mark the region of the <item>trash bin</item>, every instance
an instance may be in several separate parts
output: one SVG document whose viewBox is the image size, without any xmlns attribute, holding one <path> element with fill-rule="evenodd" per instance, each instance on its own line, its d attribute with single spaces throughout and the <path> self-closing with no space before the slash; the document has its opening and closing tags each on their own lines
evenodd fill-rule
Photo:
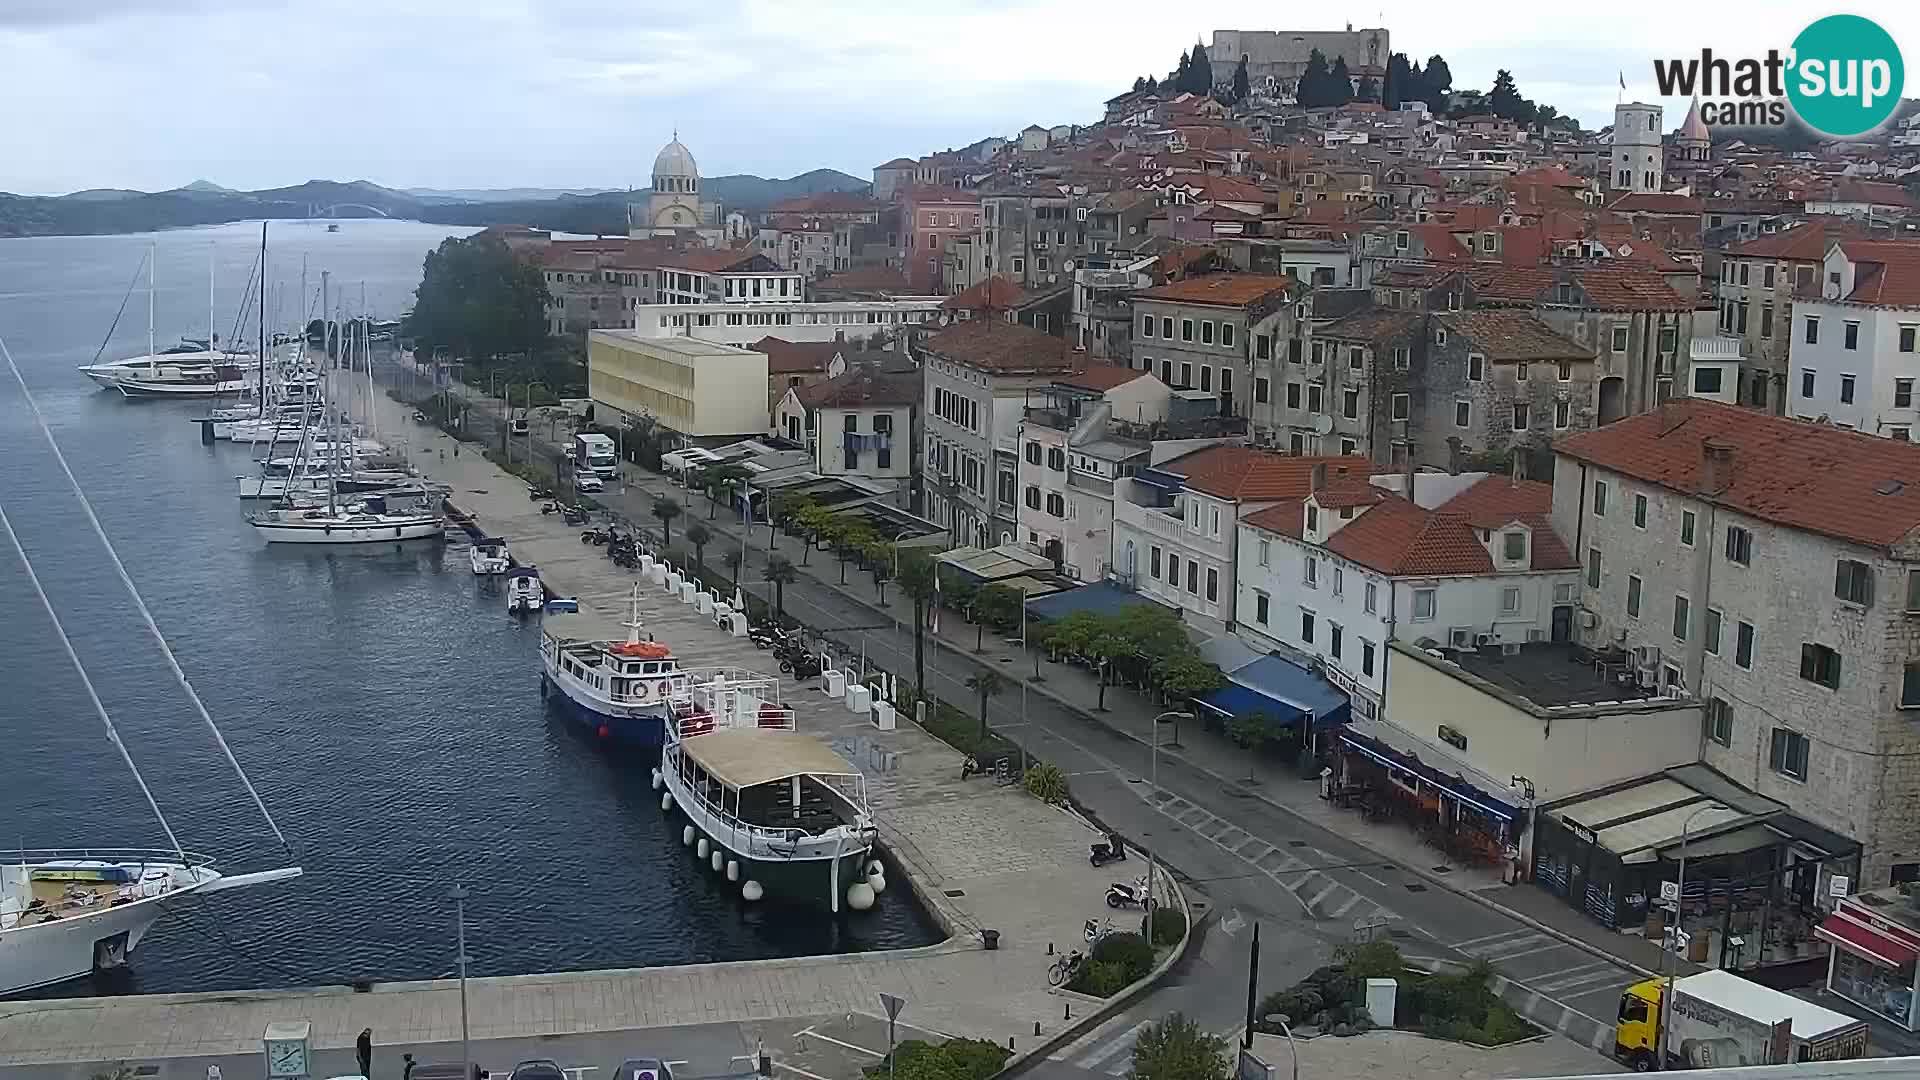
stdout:
<svg viewBox="0 0 1920 1080">
<path fill-rule="evenodd" d="M 994 951 L 998 949 L 999 937 L 999 931 L 996 929 L 982 929 L 981 934 L 983 942 L 984 948 L 989 951 Z"/>
</svg>

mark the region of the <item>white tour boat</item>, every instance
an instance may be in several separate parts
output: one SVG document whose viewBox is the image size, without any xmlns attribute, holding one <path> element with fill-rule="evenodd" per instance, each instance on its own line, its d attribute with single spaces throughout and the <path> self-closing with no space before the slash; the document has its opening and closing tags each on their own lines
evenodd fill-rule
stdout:
<svg viewBox="0 0 1920 1080">
<path fill-rule="evenodd" d="M 541 650 L 543 672 L 542 693 L 551 705 L 563 709 L 571 720 L 606 743 L 652 749 L 661 746 L 667 701 L 672 694 L 684 691 L 686 679 L 667 644 L 640 638 L 640 585 L 635 585 L 631 599 L 631 615 L 624 640 L 603 634 L 608 624 L 588 614 L 548 615 L 543 622 Z"/>
<path fill-rule="evenodd" d="M 506 540 L 490 537 L 473 538 L 469 551 L 472 572 L 476 575 L 501 575 L 507 573 L 512 564 Z"/>
</svg>

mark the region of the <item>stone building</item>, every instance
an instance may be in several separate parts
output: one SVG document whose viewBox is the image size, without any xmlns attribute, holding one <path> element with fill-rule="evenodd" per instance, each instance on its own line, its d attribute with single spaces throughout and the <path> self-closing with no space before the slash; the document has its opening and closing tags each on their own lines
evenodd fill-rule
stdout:
<svg viewBox="0 0 1920 1080">
<path fill-rule="evenodd" d="M 1424 373 L 1410 392 L 1417 398 L 1410 411 L 1419 418 L 1412 435 L 1422 463 L 1457 469 L 1464 455 L 1539 455 L 1564 434 L 1594 428 L 1598 395 L 1594 350 L 1555 332 L 1532 314 L 1514 311 L 1476 310 L 1434 316 Z"/>
<path fill-rule="evenodd" d="M 1553 528 L 1573 545 L 1583 565 L 1579 641 L 1639 683 L 1697 697 L 1705 703 L 1699 760 L 1732 780 L 1865 847 L 1855 890 L 1920 879 L 1920 729 L 1920 543 L 1920 446 L 1691 398 L 1557 443 Z"/>
<path fill-rule="evenodd" d="M 1295 453 L 1334 453 L 1365 456 L 1382 466 L 1403 467 L 1409 446 L 1419 445 L 1429 419 L 1424 412 L 1427 361 L 1426 318 L 1415 311 L 1372 307 L 1318 327 L 1307 346 L 1303 362 L 1289 363 L 1280 389 L 1279 428 L 1286 448 Z"/>
<path fill-rule="evenodd" d="M 658 236 L 696 237 L 715 247 L 723 241 L 722 209 L 718 201 L 706 198 L 701 193 L 699 172 L 692 154 L 678 139 L 677 135 L 659 152 L 654 163 L 650 190 L 646 203 L 628 206 L 629 235 L 633 237 Z"/>
<path fill-rule="evenodd" d="M 1242 274 L 1206 274 L 1133 293 L 1132 367 L 1154 371 L 1169 387 L 1198 390 L 1218 397 L 1221 417 L 1250 417 L 1258 426 L 1262 407 L 1256 392 L 1251 406 L 1247 397 L 1262 378 L 1272 381 L 1276 345 L 1291 336 L 1298 284 L 1290 277 Z"/>
<path fill-rule="evenodd" d="M 1267 96 L 1292 99 L 1312 53 L 1317 48 L 1330 68 L 1336 58 L 1344 58 L 1351 77 L 1357 82 L 1364 77 L 1382 78 L 1391 53 L 1389 32 L 1383 28 L 1354 29 L 1349 23 L 1344 31 L 1269 31 L 1215 30 L 1208 53 L 1217 85 L 1230 85 L 1240 57 L 1247 57 L 1250 83 Z"/>
<path fill-rule="evenodd" d="M 1664 190 L 1664 150 L 1661 106 L 1636 102 L 1617 105 L 1610 143 L 1609 191 L 1617 192 L 1660 192 Z"/>
<path fill-rule="evenodd" d="M 1785 411 L 1789 402 L 1788 378 L 1791 328 L 1796 297 L 1817 298 L 1824 280 L 1822 264 L 1832 243 L 1864 234 L 1845 218 L 1819 217 L 1731 246 L 1722 254 L 1714 290 L 1718 303 L 1718 330 L 1740 340 L 1743 359 L 1738 400 L 1777 415 Z M 1920 254 L 1920 243 L 1912 249 Z"/>
</svg>

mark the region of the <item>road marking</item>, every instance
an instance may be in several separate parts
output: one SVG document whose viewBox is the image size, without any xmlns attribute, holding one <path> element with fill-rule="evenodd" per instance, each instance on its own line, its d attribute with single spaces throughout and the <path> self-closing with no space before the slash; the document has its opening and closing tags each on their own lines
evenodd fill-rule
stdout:
<svg viewBox="0 0 1920 1080">
<path fill-rule="evenodd" d="M 1117 1037 L 1095 1051 L 1074 1061 L 1074 1066 L 1089 1071 L 1094 1071 L 1100 1066 L 1123 1051 L 1129 1050 L 1141 1031 L 1152 1024 L 1152 1020 L 1141 1020 Z"/>
<path fill-rule="evenodd" d="M 1306 902 L 1309 909 L 1317 909 L 1324 900 L 1340 887 L 1337 882 L 1329 881 L 1327 887 Z"/>
<path fill-rule="evenodd" d="M 1472 946 L 1460 951 L 1489 960 L 1504 960 L 1513 957 L 1560 946 L 1561 942 L 1536 933 L 1528 933 L 1496 942 Z"/>
<path fill-rule="evenodd" d="M 1542 982 L 1526 984 L 1537 991 L 1554 995 L 1583 996 L 1601 988 L 1617 988 L 1624 978 L 1631 978 L 1629 974 L 1616 966 L 1605 962 L 1599 962 L 1558 974 L 1553 978 Z"/>
<path fill-rule="evenodd" d="M 1356 892 L 1352 892 L 1346 902 L 1328 914 L 1330 918 L 1341 918 L 1347 915 L 1349 911 L 1365 898 Z"/>
<path fill-rule="evenodd" d="M 1521 935 L 1527 935 L 1533 932 L 1525 928 L 1518 928 L 1451 943 L 1449 947 L 1462 951 L 1470 951 L 1470 947 L 1479 944 Z"/>
<path fill-rule="evenodd" d="M 1496 958 L 1502 961 L 1510 961 L 1525 956 L 1551 951 L 1563 947 L 1562 943 L 1554 940 L 1550 940 L 1545 943 L 1532 948 L 1500 953 Z"/>
<path fill-rule="evenodd" d="M 796 1074 L 809 1080 L 829 1080 L 827 1078 L 777 1059 L 774 1063 L 775 1068 Z"/>
<path fill-rule="evenodd" d="M 885 1053 L 846 1042 L 811 1029 L 801 1033 L 809 1038 L 821 1040 L 855 1052 L 866 1054 L 878 1058 L 885 1058 Z"/>
</svg>

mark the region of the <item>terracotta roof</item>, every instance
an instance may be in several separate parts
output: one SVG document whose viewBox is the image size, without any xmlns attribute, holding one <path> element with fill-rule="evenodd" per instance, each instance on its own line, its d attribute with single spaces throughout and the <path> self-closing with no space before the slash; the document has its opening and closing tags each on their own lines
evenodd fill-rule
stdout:
<svg viewBox="0 0 1920 1080">
<path fill-rule="evenodd" d="M 1857 265 L 1854 288 L 1844 299 L 1849 303 L 1902 308 L 1920 307 L 1920 246 L 1911 242 L 1848 240 L 1839 242 L 1843 253 Z"/>
<path fill-rule="evenodd" d="M 1378 503 L 1335 532 L 1323 545 L 1329 552 L 1388 575 L 1407 576 L 1493 574 L 1496 568 L 1480 532 L 1493 532 L 1517 521 L 1528 527 L 1532 535 L 1531 570 L 1571 570 L 1579 566 L 1568 548 L 1550 526 L 1551 492 L 1550 485 L 1488 476 L 1433 510 L 1424 509 L 1398 495 L 1383 494 Z"/>
<path fill-rule="evenodd" d="M 1027 301 L 1029 295 L 1020 284 L 1003 275 L 996 275 L 949 297 L 941 305 L 942 309 L 954 311 L 965 310 L 1002 311 L 1019 307 Z"/>
<path fill-rule="evenodd" d="M 1148 371 L 1110 364 L 1089 364 L 1080 370 L 1057 380 L 1061 384 L 1078 388 L 1103 392 L 1149 376 Z"/>
<path fill-rule="evenodd" d="M 1766 521 L 1884 549 L 1907 540 L 1920 523 L 1920 445 L 1767 414 L 1690 397 L 1556 442 L 1556 452 L 1652 484 L 1691 494 Z M 1724 492 L 1712 496 L 1701 494 L 1704 443 L 1708 438 L 1732 448 L 1731 482 Z"/>
<path fill-rule="evenodd" d="M 1071 370 L 1076 365 L 1066 340 L 1018 323 L 982 318 L 958 322 L 927 339 L 924 344 L 925 351 L 955 362 L 1002 372 Z"/>
<path fill-rule="evenodd" d="M 1353 313 L 1330 323 L 1315 331 L 1315 336 L 1350 341 L 1398 341 L 1410 339 L 1419 328 L 1424 317 L 1421 313 L 1405 309 L 1385 308 L 1370 308 Z"/>
<path fill-rule="evenodd" d="M 1244 307 L 1278 292 L 1289 292 L 1297 285 L 1291 277 L 1283 275 L 1278 276 L 1226 273 L 1187 278 L 1136 293 L 1135 299 L 1171 301 L 1184 303 Z"/>
<path fill-rule="evenodd" d="M 1509 477 L 1496 475 L 1485 478 L 1439 507 L 1445 512 L 1461 514 L 1475 529 L 1496 530 L 1517 520 L 1531 527 L 1533 535 L 1532 568 L 1538 570 L 1579 568 L 1578 559 L 1554 530 L 1551 523 L 1552 485 L 1533 481 L 1516 481 Z"/>
<path fill-rule="evenodd" d="M 787 375 L 825 372 L 831 359 L 846 347 L 844 341 L 794 342 L 768 335 L 752 344 L 749 349 L 767 354 L 769 375 Z"/>
<path fill-rule="evenodd" d="M 1846 219 L 1831 215 L 1817 215 L 1829 220 L 1805 222 L 1734 245 L 1724 252 L 1724 256 L 1810 261 L 1821 261 L 1834 240 L 1863 233 L 1859 227 Z"/>
<path fill-rule="evenodd" d="M 879 371 L 868 365 L 858 365 L 839 376 L 799 388 L 796 392 L 802 403 L 811 409 L 865 407 L 885 405 L 913 405 L 919 400 L 922 385 L 921 374 L 913 370 L 891 372 Z"/>
<path fill-rule="evenodd" d="M 831 191 L 790 198 L 774 204 L 766 210 L 766 214 L 853 213 L 877 213 L 883 207 L 863 193 Z"/>
<path fill-rule="evenodd" d="M 907 293 L 912 292 L 912 287 L 899 270 L 889 267 L 876 265 L 854 268 L 822 278 L 814 282 L 812 287 L 816 292 L 832 290 Z"/>
<path fill-rule="evenodd" d="M 1444 326 L 1470 340 L 1493 361 L 1559 360 L 1564 359 L 1590 360 L 1594 358 L 1594 351 L 1557 333 L 1529 313 L 1507 310 L 1478 310 L 1442 315 L 1437 318 Z"/>
<path fill-rule="evenodd" d="M 1186 487 L 1225 499 L 1264 501 L 1304 497 L 1310 492 L 1313 466 L 1324 464 L 1331 478 L 1339 469 L 1364 475 L 1370 464 L 1366 458 L 1355 456 L 1298 456 L 1240 446 L 1212 446 L 1175 458 L 1158 466 L 1161 470 L 1184 477 Z"/>
<path fill-rule="evenodd" d="M 684 251 L 662 259 L 660 265 L 669 269 L 714 273 L 726 272 L 742 267 L 759 256 L 752 248 L 734 250 L 728 249 L 703 249 Z"/>
<path fill-rule="evenodd" d="M 1479 300 L 1522 304 L 1553 303 L 1556 284 L 1563 275 L 1585 295 L 1582 306 L 1598 310 L 1692 312 L 1696 301 L 1675 291 L 1660 274 L 1646 266 L 1628 265 L 1566 269 L 1496 265 L 1475 265 L 1470 270 Z"/>
<path fill-rule="evenodd" d="M 1607 208 L 1616 213 L 1697 214 L 1703 210 L 1701 199 L 1692 196 L 1664 193 L 1640 192 L 1624 194 L 1609 204 Z"/>
<path fill-rule="evenodd" d="M 1911 196 L 1898 184 L 1849 178 L 1840 178 L 1833 181 L 1827 191 L 1809 194 L 1809 201 L 1861 202 L 1873 205 L 1883 205 L 1901 208 L 1913 208 L 1915 204 Z"/>
</svg>

